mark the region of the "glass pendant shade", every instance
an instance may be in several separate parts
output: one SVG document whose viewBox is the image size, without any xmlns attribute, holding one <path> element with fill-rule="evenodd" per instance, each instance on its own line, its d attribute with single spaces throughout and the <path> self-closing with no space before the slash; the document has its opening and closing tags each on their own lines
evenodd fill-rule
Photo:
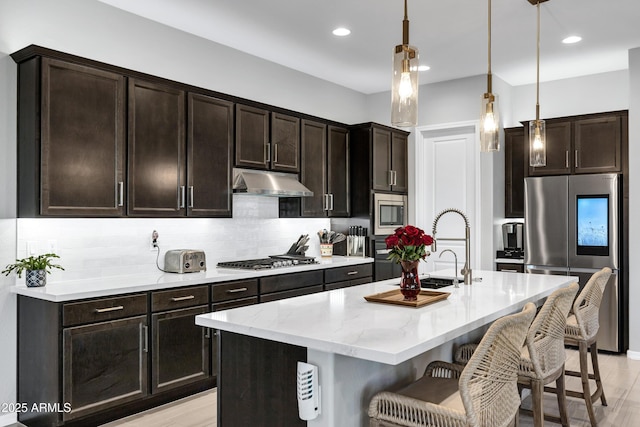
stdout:
<svg viewBox="0 0 640 427">
<path fill-rule="evenodd" d="M 530 160 L 529 164 L 533 167 L 539 167 L 546 166 L 546 128 L 545 121 L 537 119 L 529 122 L 529 146 L 530 150 L 529 157 Z"/>
<path fill-rule="evenodd" d="M 500 150 L 499 135 L 499 112 L 497 95 L 494 95 L 490 93 L 485 93 L 482 97 L 482 111 L 480 123 L 480 134 L 481 152 L 492 152 Z"/>
<path fill-rule="evenodd" d="M 392 90 L 392 108 L 391 121 L 393 125 L 403 127 L 417 126 L 418 94 L 419 85 L 418 80 L 418 49 L 409 45 L 397 45 L 393 51 Z"/>
</svg>

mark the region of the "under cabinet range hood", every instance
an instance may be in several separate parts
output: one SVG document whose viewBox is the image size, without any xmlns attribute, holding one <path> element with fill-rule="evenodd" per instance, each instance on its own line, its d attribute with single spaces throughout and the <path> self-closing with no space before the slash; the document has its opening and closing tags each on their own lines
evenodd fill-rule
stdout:
<svg viewBox="0 0 640 427">
<path fill-rule="evenodd" d="M 279 197 L 310 197 L 315 194 L 298 181 L 297 175 L 291 174 L 242 169 L 233 169 L 233 192 L 236 194 L 248 194 Z"/>
</svg>

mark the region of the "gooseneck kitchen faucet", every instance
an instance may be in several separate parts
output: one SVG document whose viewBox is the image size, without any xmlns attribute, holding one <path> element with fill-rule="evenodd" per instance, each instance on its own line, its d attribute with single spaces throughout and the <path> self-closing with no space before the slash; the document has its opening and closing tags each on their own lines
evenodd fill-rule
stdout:
<svg viewBox="0 0 640 427">
<path fill-rule="evenodd" d="M 472 284 L 472 271 L 470 265 L 470 227 L 468 218 L 462 211 L 452 208 L 444 210 L 437 215 L 433 222 L 432 233 L 433 242 L 431 246 L 431 252 L 437 252 L 437 240 L 448 241 L 465 241 L 465 263 L 461 273 L 464 277 L 464 283 L 468 285 Z M 448 213 L 457 213 L 464 219 L 465 225 L 465 238 L 436 238 L 437 230 L 437 224 L 441 217 Z"/>
</svg>

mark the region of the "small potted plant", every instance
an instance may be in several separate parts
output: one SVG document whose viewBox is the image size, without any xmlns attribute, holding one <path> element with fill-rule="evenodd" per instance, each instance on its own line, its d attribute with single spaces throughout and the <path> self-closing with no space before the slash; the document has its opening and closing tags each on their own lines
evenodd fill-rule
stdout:
<svg viewBox="0 0 640 427">
<path fill-rule="evenodd" d="M 15 271 L 20 278 L 23 271 L 26 270 L 26 285 L 29 287 L 37 287 L 46 285 L 46 277 L 47 273 L 50 273 L 52 268 L 63 270 L 65 269 L 61 266 L 50 261 L 54 258 L 59 258 L 59 256 L 53 253 L 41 254 L 43 255 L 33 256 L 17 260 L 14 264 L 7 265 L 5 269 L 1 272 L 8 276 L 11 272 Z"/>
</svg>

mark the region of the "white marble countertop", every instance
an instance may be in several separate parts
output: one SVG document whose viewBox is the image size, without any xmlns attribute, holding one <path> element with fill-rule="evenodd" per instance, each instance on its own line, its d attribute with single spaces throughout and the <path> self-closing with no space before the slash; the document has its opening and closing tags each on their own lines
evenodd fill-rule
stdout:
<svg viewBox="0 0 640 427">
<path fill-rule="evenodd" d="M 437 290 L 451 293 L 448 299 L 418 308 L 389 304 L 366 302 L 365 296 L 394 289 L 399 281 L 395 279 L 287 299 L 196 316 L 196 324 L 203 326 L 295 345 L 317 350 L 393 365 L 401 363 L 466 333 L 490 323 L 502 316 L 517 311 L 527 302 L 537 302 L 559 288 L 577 280 L 576 277 L 484 271 L 475 270 L 473 278 L 482 280 L 455 288 L 451 285 Z M 431 275 L 441 277 L 453 276 L 453 270 L 444 270 Z"/>
<path fill-rule="evenodd" d="M 187 286 L 256 278 L 268 276 L 371 263 L 374 258 L 334 256 L 330 258 L 318 258 L 319 263 L 271 269 L 254 270 L 225 269 L 213 267 L 203 272 L 179 274 L 161 272 L 118 276 L 100 277 L 89 277 L 76 280 L 70 280 L 48 283 L 43 287 L 27 287 L 23 285 L 18 285 L 11 287 L 11 291 L 17 294 L 55 302 L 60 302 L 138 292 Z"/>
</svg>

